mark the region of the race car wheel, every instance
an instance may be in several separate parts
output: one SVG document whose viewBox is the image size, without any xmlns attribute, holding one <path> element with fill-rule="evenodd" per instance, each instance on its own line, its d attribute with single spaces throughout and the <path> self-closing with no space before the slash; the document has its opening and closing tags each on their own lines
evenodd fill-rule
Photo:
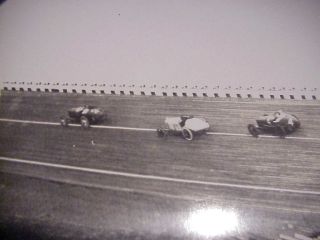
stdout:
<svg viewBox="0 0 320 240">
<path fill-rule="evenodd" d="M 286 130 L 283 126 L 277 126 L 276 131 L 280 138 L 283 139 L 285 138 L 287 133 Z"/>
<path fill-rule="evenodd" d="M 80 119 L 81 126 L 84 128 L 88 128 L 90 125 L 88 118 L 84 116 L 83 115 Z"/>
<path fill-rule="evenodd" d="M 182 134 L 183 138 L 189 141 L 193 140 L 194 137 L 192 132 L 191 130 L 187 128 L 183 128 L 182 130 Z"/>
<path fill-rule="evenodd" d="M 60 122 L 61 126 L 66 127 L 68 126 L 69 122 L 69 120 L 67 118 L 63 117 L 61 117 Z"/>
<path fill-rule="evenodd" d="M 294 127 L 297 129 L 301 128 L 301 122 L 297 116 L 293 115 L 292 116 L 296 118 L 296 121 L 294 123 Z"/>
<path fill-rule="evenodd" d="M 165 137 L 167 135 L 165 130 L 160 128 L 158 130 L 157 128 L 157 133 L 158 137 Z"/>
<path fill-rule="evenodd" d="M 254 137 L 258 137 L 259 133 L 258 129 L 257 128 L 257 127 L 252 124 L 249 124 L 248 126 L 248 130 L 250 134 Z"/>
<path fill-rule="evenodd" d="M 286 132 L 289 133 L 295 132 L 293 131 L 295 130 L 294 126 L 290 125 L 289 124 L 286 128 Z"/>
</svg>

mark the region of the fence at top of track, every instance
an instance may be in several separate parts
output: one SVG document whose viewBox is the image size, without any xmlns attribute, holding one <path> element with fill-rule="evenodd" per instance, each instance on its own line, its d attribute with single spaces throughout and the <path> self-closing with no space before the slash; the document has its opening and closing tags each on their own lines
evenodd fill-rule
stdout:
<svg viewBox="0 0 320 240">
<path fill-rule="evenodd" d="M 263 87 L 259 88 L 247 87 L 236 87 L 238 88 L 214 86 L 216 87 L 204 86 L 161 86 L 154 85 L 150 86 L 143 85 L 139 86 L 132 85 L 98 84 L 89 84 L 85 83 L 81 84 L 73 83 L 63 83 L 21 82 L 4 82 L 0 88 L 1 90 L 8 91 L 33 92 L 58 93 L 94 94 L 124 95 L 161 96 L 165 97 L 169 96 L 178 97 L 211 97 L 218 98 L 263 99 L 275 99 L 298 100 L 316 100 L 320 99 L 320 89 L 316 88 L 304 88 L 300 89 L 296 88 L 267 88 Z"/>
</svg>

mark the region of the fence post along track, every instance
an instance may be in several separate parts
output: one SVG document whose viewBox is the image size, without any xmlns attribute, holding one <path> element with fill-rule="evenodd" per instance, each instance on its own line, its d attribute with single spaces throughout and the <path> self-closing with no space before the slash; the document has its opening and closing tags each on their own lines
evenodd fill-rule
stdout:
<svg viewBox="0 0 320 240">
<path fill-rule="evenodd" d="M 184 86 L 172 85 L 142 84 L 138 85 L 132 84 L 96 83 L 78 83 L 40 82 L 32 82 L 19 81 L 15 82 L 1 82 L 0 90 L 7 91 L 34 92 L 42 92 L 85 94 L 95 94 L 122 95 L 155 96 L 172 97 L 210 97 L 219 98 L 258 99 L 272 99 L 295 100 L 316 100 L 320 99 L 320 89 L 316 88 L 296 88 L 291 86 L 278 88 L 279 87 L 263 87 L 243 86 L 233 87 L 235 86 L 205 85 L 182 85 Z"/>
</svg>

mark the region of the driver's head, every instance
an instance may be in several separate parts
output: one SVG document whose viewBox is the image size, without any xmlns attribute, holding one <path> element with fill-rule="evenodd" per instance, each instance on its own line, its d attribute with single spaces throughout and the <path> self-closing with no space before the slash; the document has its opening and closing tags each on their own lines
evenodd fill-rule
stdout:
<svg viewBox="0 0 320 240">
<path fill-rule="evenodd" d="M 280 116 L 283 112 L 282 110 L 279 110 L 275 112 L 274 115 L 276 117 Z"/>
</svg>

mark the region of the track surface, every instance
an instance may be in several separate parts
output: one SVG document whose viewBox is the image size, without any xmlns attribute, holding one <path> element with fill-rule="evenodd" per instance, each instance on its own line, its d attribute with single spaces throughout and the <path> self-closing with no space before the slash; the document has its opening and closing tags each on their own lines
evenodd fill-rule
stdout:
<svg viewBox="0 0 320 240">
<path fill-rule="evenodd" d="M 163 139 L 157 138 L 154 131 L 136 131 L 125 129 L 109 129 L 93 128 L 85 131 L 77 127 L 63 128 L 53 125 L 21 123 L 0 121 L 0 152 L 2 157 L 32 161 L 38 164 L 19 163 L 0 159 L 3 174 L 1 190 L 5 199 L 0 206 L 5 209 L 12 207 L 14 202 L 17 207 L 4 214 L 3 221 L 8 222 L 20 214 L 25 221 L 41 221 L 50 226 L 57 226 L 60 221 L 73 225 L 75 229 L 83 229 L 87 227 L 95 229 L 90 237 L 100 237 L 111 231 L 123 231 L 127 234 L 135 233 L 152 234 L 153 238 L 162 234 L 184 237 L 187 232 L 183 224 L 188 213 L 193 209 L 200 206 L 234 209 L 241 216 L 242 220 L 238 235 L 249 231 L 268 237 L 276 236 L 282 225 L 288 222 L 305 226 L 316 230 L 320 228 L 320 127 L 320 102 L 286 101 L 213 100 L 193 98 L 129 97 L 94 96 L 53 94 L 17 93 L 13 94 L 7 93 L 1 97 L 0 118 L 46 122 L 57 122 L 60 116 L 63 116 L 68 108 L 84 104 L 98 105 L 108 112 L 108 119 L 103 125 L 155 129 L 161 125 L 165 116 L 188 114 L 205 117 L 212 126 L 212 132 L 223 134 L 202 136 L 190 143 L 178 137 Z M 272 112 L 279 109 L 298 115 L 302 122 L 302 129 L 295 133 L 289 139 L 267 138 L 253 138 L 247 136 L 246 125 L 265 112 Z M 109 174 L 71 169 L 67 167 L 55 168 L 54 164 L 126 174 Z M 42 210 L 31 213 L 27 211 L 27 204 L 22 199 L 29 201 L 37 201 Z M 69 215 L 79 220 L 68 221 L 64 210 L 69 207 Z M 48 196 L 57 199 L 53 202 L 45 203 Z M 43 217 L 43 211 L 55 217 Z M 74 192 L 77 197 L 65 197 Z M 88 199 L 88 195 L 97 194 L 96 198 L 92 197 Z M 25 194 L 27 190 L 35 195 Z M 129 174 L 141 176 L 133 178 Z M 29 182 L 37 187 L 30 187 Z M 57 204 L 53 211 L 52 204 Z M 50 164 L 45 167 L 42 162 Z"/>
</svg>

